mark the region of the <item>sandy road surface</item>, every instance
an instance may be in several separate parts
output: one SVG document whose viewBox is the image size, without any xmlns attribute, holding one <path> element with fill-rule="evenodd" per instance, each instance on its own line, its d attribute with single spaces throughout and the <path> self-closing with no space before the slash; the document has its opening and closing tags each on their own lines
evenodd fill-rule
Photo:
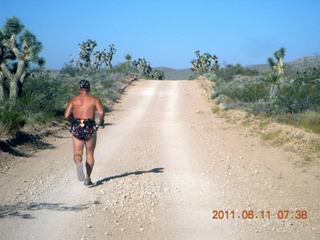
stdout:
<svg viewBox="0 0 320 240">
<path fill-rule="evenodd" d="M 0 239 L 185 239 L 320 239 L 320 183 L 318 167 L 297 168 L 294 164 L 298 157 L 287 152 L 261 144 L 260 140 L 244 129 L 230 124 L 212 114 L 208 100 L 196 81 L 137 81 L 129 88 L 114 111 L 107 116 L 108 127 L 98 133 L 98 143 L 95 157 L 97 161 L 91 179 L 97 184 L 89 189 L 77 180 L 72 155 L 71 137 L 68 133 L 64 133 L 52 143 L 54 148 L 36 153 L 33 158 L 22 158 L 1 177 L 0 192 Z M 218 211 L 216 216 L 214 210 Z"/>
</svg>

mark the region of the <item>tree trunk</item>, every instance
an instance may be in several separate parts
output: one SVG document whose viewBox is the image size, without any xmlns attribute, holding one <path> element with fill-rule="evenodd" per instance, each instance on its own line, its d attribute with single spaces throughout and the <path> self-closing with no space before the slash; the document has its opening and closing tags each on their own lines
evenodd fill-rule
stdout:
<svg viewBox="0 0 320 240">
<path fill-rule="evenodd" d="M 277 68 L 277 73 L 279 77 L 280 82 L 283 83 L 284 79 L 283 73 L 284 75 L 283 64 L 283 59 L 281 58 L 278 59 Z"/>
<path fill-rule="evenodd" d="M 283 74 L 284 73 L 283 68 L 283 58 L 279 58 L 278 65 L 279 63 L 279 74 Z"/>
<path fill-rule="evenodd" d="M 3 62 L 1 65 L 1 69 L 6 78 L 9 80 L 9 97 L 11 100 L 15 100 L 18 96 L 19 88 L 19 82 L 24 70 L 25 70 L 24 65 L 25 64 L 23 60 L 19 60 L 17 69 L 15 74 L 12 74 Z M 22 82 L 21 85 L 22 87 Z"/>
<path fill-rule="evenodd" d="M 13 79 L 10 79 L 9 96 L 11 100 L 13 100 L 17 99 L 18 93 L 18 83 L 19 79 L 18 81 L 14 75 Z"/>
</svg>

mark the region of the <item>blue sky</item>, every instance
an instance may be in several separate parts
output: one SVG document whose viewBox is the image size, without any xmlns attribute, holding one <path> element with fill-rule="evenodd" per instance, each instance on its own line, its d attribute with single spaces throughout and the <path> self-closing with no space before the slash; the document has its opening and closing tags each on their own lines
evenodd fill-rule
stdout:
<svg viewBox="0 0 320 240">
<path fill-rule="evenodd" d="M 287 51 L 285 58 L 285 62 L 308 56 L 320 55 L 320 0 L 314 0 L 169 0 L 57 0 L 53 1 L 45 0 L 1 0 L 0 9 L 0 23 L 2 27 L 6 19 L 11 16 L 17 16 L 27 28 L 32 31 L 43 44 L 44 48 L 40 55 L 46 59 L 46 67 L 50 69 L 59 69 L 70 60 L 70 53 L 77 59 L 79 53 L 78 44 L 89 39 L 95 40 L 98 44 L 95 50 L 103 50 L 113 43 L 117 51 L 112 62 L 114 64 L 125 61 L 124 55 L 128 54 L 132 55 L 132 59 L 145 58 L 154 67 L 164 66 L 179 69 L 192 67 L 190 61 L 195 58 L 195 51 L 206 52 L 218 56 L 220 64 L 226 63 L 246 65 L 267 63 L 267 58 L 272 57 L 274 52 L 281 47 L 285 47 Z"/>
</svg>

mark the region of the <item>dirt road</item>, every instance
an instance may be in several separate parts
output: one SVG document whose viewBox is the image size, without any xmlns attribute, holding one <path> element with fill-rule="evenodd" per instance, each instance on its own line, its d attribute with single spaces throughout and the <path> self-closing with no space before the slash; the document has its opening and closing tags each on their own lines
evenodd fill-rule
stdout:
<svg viewBox="0 0 320 240">
<path fill-rule="evenodd" d="M 1 239 L 159 239 L 196 239 L 320 239 L 320 187 L 319 166 L 296 167 L 294 163 L 300 160 L 298 156 L 261 143 L 259 139 L 243 128 L 229 123 L 213 114 L 207 97 L 196 81 L 147 81 L 141 80 L 134 83 L 127 91 L 112 113 L 107 116 L 108 127 L 98 132 L 98 143 L 95 156 L 96 162 L 92 177 L 96 185 L 88 188 L 77 180 L 70 135 L 66 132 L 50 141 L 54 148 L 38 152 L 31 158 L 20 158 L 14 166 L 1 175 L 0 198 L 0 225 Z"/>
</svg>

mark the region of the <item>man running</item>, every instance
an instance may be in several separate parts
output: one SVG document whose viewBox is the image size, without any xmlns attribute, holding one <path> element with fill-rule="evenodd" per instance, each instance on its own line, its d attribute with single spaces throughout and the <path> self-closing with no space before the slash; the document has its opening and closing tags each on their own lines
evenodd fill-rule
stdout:
<svg viewBox="0 0 320 240">
<path fill-rule="evenodd" d="M 100 99 L 96 97 L 89 94 L 90 90 L 90 85 L 89 81 L 85 80 L 81 80 L 78 87 L 80 94 L 74 97 L 69 101 L 64 115 L 65 119 L 71 123 L 71 127 L 70 131 L 73 136 L 74 160 L 77 166 L 77 176 L 80 181 L 84 181 L 84 185 L 92 185 L 91 176 L 92 171 L 94 164 L 94 152 L 96 144 L 97 134 L 97 127 L 95 121 L 95 114 L 97 110 L 99 117 L 100 122 L 99 124 L 100 128 L 104 128 L 104 120 L 105 112 Z M 82 158 L 84 145 L 86 148 L 86 177 L 84 174 L 83 169 Z"/>
</svg>

